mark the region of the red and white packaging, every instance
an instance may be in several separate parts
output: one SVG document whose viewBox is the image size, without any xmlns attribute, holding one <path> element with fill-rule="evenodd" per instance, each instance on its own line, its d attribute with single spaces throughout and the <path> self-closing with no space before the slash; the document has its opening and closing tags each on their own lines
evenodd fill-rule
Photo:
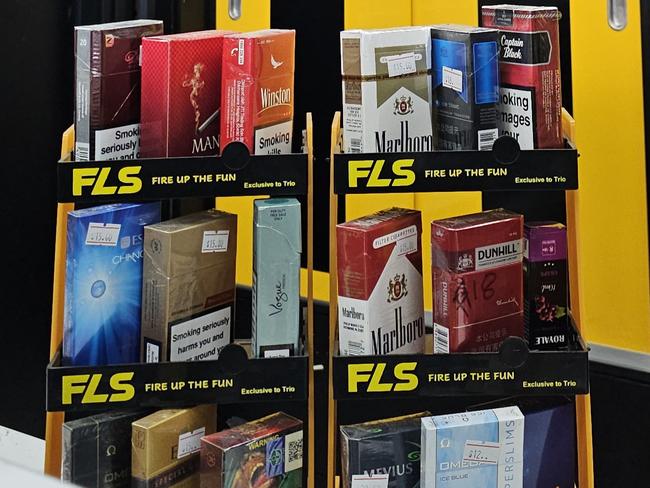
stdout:
<svg viewBox="0 0 650 488">
<path fill-rule="evenodd" d="M 144 38 L 142 43 L 141 144 L 141 157 L 172 157 L 218 155 L 219 151 L 220 111 L 222 71 L 221 67 L 224 36 L 232 31 L 205 31 L 149 37 Z"/>
<path fill-rule="evenodd" d="M 431 225 L 434 329 L 434 353 L 496 351 L 505 338 L 512 336 L 524 337 L 523 314 L 523 216 L 503 209 L 498 209 L 447 219 L 433 221 Z"/>
<path fill-rule="evenodd" d="M 294 91 L 295 30 L 274 29 L 231 35 L 224 37 L 222 98 L 223 108 L 221 120 L 222 149 L 234 141 L 244 142 L 252 154 L 282 154 L 291 152 L 292 143 Z"/>
<path fill-rule="evenodd" d="M 420 211 L 398 208 L 393 208 L 337 225 L 338 284 L 338 311 L 340 355 L 373 355 L 415 353 L 423 353 L 425 346 L 425 333 L 422 288 L 421 218 Z"/>
<path fill-rule="evenodd" d="M 559 10 L 554 7 L 538 7 L 503 4 L 482 7 L 482 26 L 499 29 L 500 98 L 497 106 L 500 135 L 509 135 L 517 139 L 522 149 L 549 148 L 558 148 L 563 146 L 562 129 L 562 108 L 559 39 Z"/>
</svg>

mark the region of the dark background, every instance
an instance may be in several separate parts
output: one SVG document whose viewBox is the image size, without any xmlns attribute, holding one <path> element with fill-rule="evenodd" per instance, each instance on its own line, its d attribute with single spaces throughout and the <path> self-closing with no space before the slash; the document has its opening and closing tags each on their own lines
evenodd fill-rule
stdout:
<svg viewBox="0 0 650 488">
<path fill-rule="evenodd" d="M 49 347 L 55 220 L 55 163 L 59 154 L 61 133 L 71 124 L 73 109 L 73 25 L 133 18 L 139 12 L 149 11 L 146 16 L 165 20 L 165 32 L 176 32 L 211 28 L 214 24 L 214 2 L 197 0 L 78 1 L 6 0 L 0 3 L 0 22 L 3 35 L 2 60 L 2 199 L 0 206 L 3 266 L 2 309 L 4 319 L 0 329 L 1 365 L 0 424 L 39 437 L 44 435 L 45 366 L 48 360 Z M 314 117 L 316 157 L 316 194 L 315 223 L 327 223 L 328 161 L 330 125 L 333 112 L 340 108 L 338 33 L 343 27 L 343 0 L 312 1 L 274 0 L 272 6 L 272 26 L 297 29 L 296 76 L 296 129 L 302 129 L 305 111 L 311 111 Z M 592 373 L 592 390 L 595 469 L 598 487 L 647 486 L 641 477 L 647 455 L 646 433 L 650 431 L 650 420 L 644 407 L 650 402 L 650 381 L 647 376 L 616 368 L 595 364 Z M 484 195 L 485 207 L 503 206 L 523 211 L 530 217 L 565 219 L 563 194 L 539 193 L 524 203 L 520 194 L 501 193 Z M 531 3 L 558 4 L 565 14 L 562 23 L 563 86 L 565 107 L 571 108 L 568 14 L 568 0 Z M 315 225 L 316 269 L 327 270 L 327 225 Z M 317 307 L 317 329 L 327 330 L 326 307 Z M 317 340 L 317 363 L 325 360 L 327 336 Z M 644 1 L 644 45 L 648 39 L 648 2 Z M 320 375 L 316 391 L 325 391 L 326 383 Z"/>
</svg>

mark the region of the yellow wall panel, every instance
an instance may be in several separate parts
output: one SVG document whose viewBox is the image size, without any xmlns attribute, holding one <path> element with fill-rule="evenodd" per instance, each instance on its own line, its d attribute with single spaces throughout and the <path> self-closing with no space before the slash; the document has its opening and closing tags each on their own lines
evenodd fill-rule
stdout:
<svg viewBox="0 0 650 488">
<path fill-rule="evenodd" d="M 344 5 L 344 23 L 345 29 L 385 28 L 390 27 L 411 25 L 411 0 L 345 0 Z"/>
<path fill-rule="evenodd" d="M 459 1 L 439 0 L 412 0 L 412 17 L 413 25 L 423 25 L 445 23 L 449 23 L 471 25 L 478 25 L 478 4 L 476 0 L 463 0 Z"/>
<path fill-rule="evenodd" d="M 271 5 L 270 0 L 241 0 L 242 5 L 241 16 L 238 20 L 233 20 L 230 16 L 228 11 L 229 3 L 227 0 L 216 0 L 216 28 L 220 29 L 238 31 L 242 32 L 270 28 L 270 11 Z"/>
<path fill-rule="evenodd" d="M 581 319 L 588 341 L 650 353 L 650 297 L 648 263 L 648 241 L 644 137 L 642 59 L 639 2 L 627 2 L 629 18 L 627 27 L 619 32 L 612 30 L 607 23 L 606 2 L 577 1 L 571 3 L 571 28 L 574 114 L 581 157 L 579 161 L 578 236 L 580 305 Z"/>
</svg>

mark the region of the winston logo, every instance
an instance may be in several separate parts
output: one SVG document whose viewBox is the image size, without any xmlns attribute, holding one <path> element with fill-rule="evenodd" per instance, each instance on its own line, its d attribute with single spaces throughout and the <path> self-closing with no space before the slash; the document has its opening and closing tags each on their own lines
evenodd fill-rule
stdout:
<svg viewBox="0 0 650 488">
<path fill-rule="evenodd" d="M 414 111 L 413 105 L 411 97 L 407 97 L 403 95 L 399 98 L 395 98 L 394 111 L 394 115 L 407 115 L 413 113 Z"/>
<path fill-rule="evenodd" d="M 388 296 L 387 303 L 398 301 L 399 300 L 408 294 L 406 284 L 407 284 L 407 280 L 404 274 L 400 275 L 396 274 L 394 278 L 389 280 L 388 291 Z"/>
<path fill-rule="evenodd" d="M 261 93 L 262 111 L 276 106 L 283 105 L 287 105 L 291 103 L 291 88 L 280 88 L 274 91 L 267 88 L 262 88 Z"/>
<path fill-rule="evenodd" d="M 270 58 L 271 64 L 273 69 L 276 69 L 283 65 L 284 62 L 282 61 L 276 61 L 272 53 Z"/>
</svg>

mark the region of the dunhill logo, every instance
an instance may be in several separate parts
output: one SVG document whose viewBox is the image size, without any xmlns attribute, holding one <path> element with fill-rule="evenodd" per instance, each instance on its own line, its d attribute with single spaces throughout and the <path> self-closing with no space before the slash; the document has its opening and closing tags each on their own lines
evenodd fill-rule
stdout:
<svg viewBox="0 0 650 488">
<path fill-rule="evenodd" d="M 262 88 L 261 92 L 262 110 L 266 110 L 266 109 L 281 105 L 287 105 L 291 103 L 291 88 L 279 88 L 278 90 L 272 91 L 267 88 Z"/>
</svg>

